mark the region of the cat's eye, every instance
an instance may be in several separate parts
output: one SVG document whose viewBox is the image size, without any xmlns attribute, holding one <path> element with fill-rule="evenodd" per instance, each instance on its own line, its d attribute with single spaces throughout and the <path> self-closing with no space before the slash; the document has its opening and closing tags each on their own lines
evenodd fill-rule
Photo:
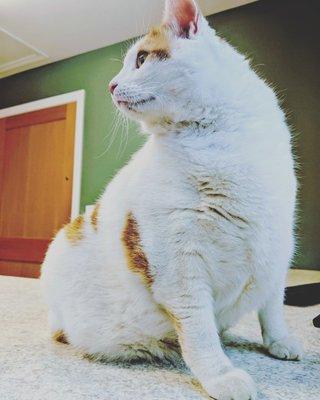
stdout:
<svg viewBox="0 0 320 400">
<path fill-rule="evenodd" d="M 136 63 L 136 67 L 137 69 L 141 67 L 143 65 L 147 58 L 149 54 L 147 51 L 139 51 L 139 53 L 137 55 Z"/>
</svg>

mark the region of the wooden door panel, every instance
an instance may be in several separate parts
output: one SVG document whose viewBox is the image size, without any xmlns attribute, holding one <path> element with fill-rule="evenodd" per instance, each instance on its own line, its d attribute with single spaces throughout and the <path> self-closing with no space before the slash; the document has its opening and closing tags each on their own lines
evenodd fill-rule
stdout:
<svg viewBox="0 0 320 400">
<path fill-rule="evenodd" d="M 58 229 L 70 220 L 71 208 L 73 165 L 75 120 L 76 103 L 70 104 L 8 118 L 2 124 L 2 131 L 0 135 L 0 156 L 2 160 L 0 168 L 0 226 L 0 260 L 2 264 L 0 271 L 7 273 L 11 267 L 15 275 L 25 268 L 27 272 L 23 272 L 24 277 L 30 272 L 34 277 L 34 263 L 41 264 L 47 245 Z M 38 253 L 37 257 L 28 257 L 34 253 Z"/>
<path fill-rule="evenodd" d="M 14 261 L 36 263 L 40 263 L 42 262 L 49 244 L 51 240 L 43 239 L 35 239 L 16 237 L 18 238 L 11 237 L 7 238 L 0 238 L 0 259 L 7 261 Z"/>
<path fill-rule="evenodd" d="M 0 273 L 1 275 L 21 277 L 32 278 L 39 278 L 40 274 L 40 264 L 38 263 L 27 263 L 17 262 L 1 261 L 0 259 Z"/>
<path fill-rule="evenodd" d="M 22 128 L 18 134 L 5 134 L 4 138 L 2 183 L 1 190 L 0 217 L 1 224 L 0 227 L 0 237 L 24 235 L 23 215 L 25 211 L 24 203 L 27 181 L 27 163 L 26 150 L 28 147 L 29 138 L 27 134 L 28 128 Z"/>
</svg>

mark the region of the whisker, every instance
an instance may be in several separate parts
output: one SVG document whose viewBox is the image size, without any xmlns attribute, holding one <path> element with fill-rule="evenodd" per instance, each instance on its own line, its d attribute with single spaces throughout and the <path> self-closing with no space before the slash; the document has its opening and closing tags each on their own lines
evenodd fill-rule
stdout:
<svg viewBox="0 0 320 400">
<path fill-rule="evenodd" d="M 103 152 L 96 157 L 95 158 L 95 159 L 99 159 L 105 155 L 110 149 L 114 143 L 115 138 L 120 124 L 120 118 L 121 114 L 116 109 L 116 113 L 114 117 L 112 127 L 110 133 L 105 136 L 103 140 L 103 141 L 107 141 L 105 140 L 109 139 L 109 144 L 108 142 L 107 146 Z"/>
</svg>

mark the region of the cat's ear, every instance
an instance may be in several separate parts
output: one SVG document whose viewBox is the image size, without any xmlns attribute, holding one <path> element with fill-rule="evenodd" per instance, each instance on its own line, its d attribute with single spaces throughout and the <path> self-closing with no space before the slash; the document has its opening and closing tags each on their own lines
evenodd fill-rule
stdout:
<svg viewBox="0 0 320 400">
<path fill-rule="evenodd" d="M 163 23 L 171 28 L 174 32 L 174 33 L 180 37 L 188 38 L 192 36 L 196 35 L 199 29 L 200 20 L 202 17 L 197 5 L 194 0 L 166 0 L 165 7 L 164 18 Z"/>
</svg>

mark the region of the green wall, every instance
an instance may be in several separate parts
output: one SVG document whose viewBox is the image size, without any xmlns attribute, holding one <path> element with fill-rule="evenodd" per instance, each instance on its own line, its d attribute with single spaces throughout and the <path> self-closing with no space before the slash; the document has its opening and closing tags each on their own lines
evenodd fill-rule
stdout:
<svg viewBox="0 0 320 400">
<path fill-rule="evenodd" d="M 301 189 L 300 193 L 299 222 L 298 227 L 299 249 L 293 265 L 309 268 L 320 268 L 320 248 L 318 243 L 320 239 L 320 186 L 318 182 L 320 174 L 319 152 L 320 142 L 319 132 L 320 120 L 319 104 L 320 94 L 319 66 L 320 56 L 318 47 L 320 40 L 318 19 L 320 14 L 320 2 L 316 0 L 301 1 L 283 0 L 261 0 L 255 3 L 221 13 L 209 18 L 214 27 L 232 44 L 251 58 L 257 71 L 270 82 L 274 83 L 288 115 L 289 121 L 297 133 L 295 150 L 300 166 L 299 173 Z M 88 53 L 0 80 L 0 108 L 6 107 L 79 89 L 86 89 L 84 154 L 81 207 L 93 202 L 103 189 L 105 185 L 143 141 L 131 123 L 127 146 L 121 129 L 117 131 L 114 143 L 105 154 L 114 119 L 113 109 L 110 97 L 106 92 L 107 84 L 120 68 L 121 64 L 114 59 L 121 58 L 121 53 L 125 51 L 125 45 L 119 44 Z"/>
</svg>

